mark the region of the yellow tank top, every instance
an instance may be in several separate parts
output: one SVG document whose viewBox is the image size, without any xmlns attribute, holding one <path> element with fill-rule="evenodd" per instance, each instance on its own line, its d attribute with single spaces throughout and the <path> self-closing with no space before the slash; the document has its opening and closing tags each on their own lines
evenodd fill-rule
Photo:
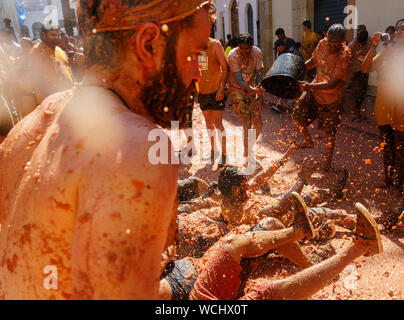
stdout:
<svg viewBox="0 0 404 320">
<path fill-rule="evenodd" d="M 315 44 L 317 43 L 317 36 L 315 32 L 311 32 L 310 35 L 308 33 L 304 32 L 303 35 L 303 45 L 310 50 L 307 51 L 303 49 L 302 52 L 303 55 L 305 60 L 307 60 L 311 58 L 315 48 Z"/>
<path fill-rule="evenodd" d="M 214 46 L 215 42 L 216 43 L 221 46 L 220 42 L 214 39 L 210 38 L 209 43 L 208 50 L 201 52 L 198 58 L 199 62 L 199 68 L 201 72 L 202 79 L 199 85 L 201 94 L 210 94 L 215 92 L 218 90 L 222 76 L 222 71 L 221 66 L 219 62 L 215 53 Z"/>
</svg>

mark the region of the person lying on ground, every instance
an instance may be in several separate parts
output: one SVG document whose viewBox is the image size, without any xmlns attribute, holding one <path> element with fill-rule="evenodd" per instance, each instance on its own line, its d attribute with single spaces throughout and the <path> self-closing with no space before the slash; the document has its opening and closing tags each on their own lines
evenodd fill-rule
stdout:
<svg viewBox="0 0 404 320">
<path fill-rule="evenodd" d="M 254 300 L 284 300 L 307 299 L 328 284 L 349 264 L 363 255 L 372 256 L 383 252 L 383 248 L 378 227 L 375 221 L 366 208 L 358 202 L 356 206 L 357 217 L 352 242 L 340 252 L 334 256 L 315 265 L 305 256 L 296 242 L 303 239 L 314 238 L 315 232 L 308 213 L 307 207 L 300 195 L 293 193 L 294 201 L 297 212 L 293 226 L 287 228 L 278 220 L 274 218 L 266 218 L 257 225 L 246 232 L 237 233 L 233 232 L 220 240 L 200 259 L 186 259 L 173 263 L 160 282 L 159 299 L 222 300 L 233 300 L 237 299 Z M 266 280 L 250 289 L 245 295 L 239 290 L 241 283 L 240 274 L 243 269 L 241 260 L 265 255 L 269 250 L 275 250 L 284 257 L 295 263 L 304 270 L 296 274 L 281 280 L 271 281 Z"/>
<path fill-rule="evenodd" d="M 311 157 L 304 159 L 301 169 L 298 174 L 298 179 L 289 191 L 277 198 L 265 197 L 265 204 L 257 200 L 253 193 L 254 191 L 259 189 L 259 185 L 258 181 L 265 181 L 262 177 L 266 176 L 268 177 L 274 174 L 276 170 L 271 169 L 259 175 L 248 181 L 246 176 L 242 175 L 236 166 L 227 166 L 220 171 L 217 187 L 220 191 L 218 201 L 210 199 L 199 199 L 195 200 L 191 203 L 180 206 L 178 213 L 188 213 L 206 208 L 215 207 L 220 207 L 223 220 L 232 226 L 238 226 L 244 224 L 252 225 L 256 223 L 261 219 L 269 216 L 277 218 L 286 224 L 290 223 L 292 216 L 285 216 L 284 212 L 290 212 L 292 196 L 293 192 L 301 193 L 305 185 L 308 185 L 309 180 L 319 164 Z M 348 171 L 344 170 L 337 184 L 329 190 L 320 189 L 309 193 L 304 193 L 305 200 L 312 206 L 319 204 L 332 197 L 337 198 L 341 197 L 349 179 L 349 175 Z M 325 208 L 311 208 L 309 213 L 323 217 L 322 219 L 316 219 L 321 225 L 328 219 L 332 219 L 337 224 L 345 228 L 351 229 L 355 226 L 353 216 L 348 214 L 342 210 L 332 210 Z M 284 156 L 280 163 L 286 158 Z"/>
<path fill-rule="evenodd" d="M 203 200 L 199 198 L 190 205 L 181 205 L 177 219 L 177 230 L 178 234 L 176 246 L 177 252 L 177 257 L 200 257 L 215 243 L 233 228 L 244 224 L 252 226 L 265 217 L 274 217 L 282 221 L 286 226 L 290 226 L 295 213 L 292 206 L 293 202 L 292 192 L 301 192 L 304 185 L 303 181 L 297 181 L 290 191 L 279 198 L 261 197 L 261 201 L 257 201 L 257 195 L 248 192 L 246 185 L 243 181 L 247 178 L 239 173 L 236 167 L 226 167 L 219 176 L 219 188 L 221 192 L 217 194 L 218 200 L 208 199 Z M 335 225 L 352 230 L 355 226 L 355 215 L 349 214 L 344 210 L 336 210 L 320 207 L 314 207 L 309 209 L 317 231 L 316 240 L 321 241 L 329 239 L 335 235 L 336 231 Z M 303 195 L 312 206 L 323 202 L 332 195 L 338 194 L 346 186 L 349 175 L 346 171 L 332 191 L 323 190 L 307 193 Z M 302 171 L 309 170 L 307 174 L 299 174 L 308 180 L 316 166 L 311 160 L 305 160 Z M 230 194 L 226 194 L 226 190 L 231 190 Z"/>
<path fill-rule="evenodd" d="M 201 179 L 194 177 L 192 177 L 187 179 L 178 181 L 178 196 L 180 205 L 178 209 L 178 214 L 192 212 L 201 208 L 217 206 L 220 198 L 215 191 L 217 188 L 217 183 L 213 183 L 209 185 Z M 293 143 L 282 157 L 273 164 L 267 169 L 262 169 L 249 180 L 249 190 L 253 192 L 260 190 L 260 189 L 267 193 L 269 192 L 267 183 L 277 171 L 280 168 L 288 161 L 290 156 L 295 148 Z"/>
</svg>

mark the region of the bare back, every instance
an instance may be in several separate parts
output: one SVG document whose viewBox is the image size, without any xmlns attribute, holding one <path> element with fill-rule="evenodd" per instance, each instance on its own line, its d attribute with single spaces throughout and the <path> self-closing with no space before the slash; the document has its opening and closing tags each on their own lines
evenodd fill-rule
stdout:
<svg viewBox="0 0 404 320">
<path fill-rule="evenodd" d="M 0 291 L 2 299 L 66 299 L 73 298 L 96 299 L 152 299 L 156 297 L 159 282 L 161 254 L 168 238 L 170 226 L 175 222 L 175 205 L 177 174 L 177 167 L 173 165 L 151 165 L 148 159 L 148 152 L 153 143 L 148 141 L 148 133 L 155 127 L 152 123 L 128 110 L 113 92 L 97 87 L 77 89 L 54 95 L 47 99 L 12 130 L 7 138 L 0 146 L 0 198 L 1 220 L 0 248 L 1 252 Z M 50 283 L 49 276 L 57 276 L 57 290 L 54 282 Z"/>
</svg>

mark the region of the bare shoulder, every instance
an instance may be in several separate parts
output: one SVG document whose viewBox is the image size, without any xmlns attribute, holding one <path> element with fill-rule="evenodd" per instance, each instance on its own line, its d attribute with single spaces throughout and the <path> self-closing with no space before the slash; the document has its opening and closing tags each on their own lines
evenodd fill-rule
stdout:
<svg viewBox="0 0 404 320">
<path fill-rule="evenodd" d="M 143 181 L 156 182 L 176 185 L 178 167 L 171 159 L 171 142 L 167 133 L 144 117 L 134 113 L 127 108 L 117 96 L 103 89 L 97 88 L 91 91 L 87 90 L 85 95 L 79 93 L 77 97 L 73 97 L 62 113 L 58 121 L 58 129 L 64 141 L 68 141 L 70 155 L 74 164 L 83 170 L 84 176 L 91 176 L 91 180 L 120 179 L 125 179 L 129 176 L 138 176 Z"/>
<path fill-rule="evenodd" d="M 63 106 L 63 102 L 69 99 L 73 92 L 70 90 L 64 92 L 60 92 L 50 96 L 44 100 L 41 104 L 14 126 L 4 141 L 0 146 L 0 154 L 6 153 L 11 154 L 13 158 L 17 158 L 23 154 L 25 155 L 32 154 L 44 137 L 47 131 L 59 114 Z"/>
</svg>

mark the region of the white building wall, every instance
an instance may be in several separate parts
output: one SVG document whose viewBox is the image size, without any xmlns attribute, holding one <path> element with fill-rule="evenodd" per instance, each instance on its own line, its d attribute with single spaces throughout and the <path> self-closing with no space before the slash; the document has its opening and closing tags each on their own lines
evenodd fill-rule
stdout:
<svg viewBox="0 0 404 320">
<path fill-rule="evenodd" d="M 293 4 L 292 0 L 272 0 L 272 8 L 273 30 L 274 34 L 278 28 L 283 28 L 287 37 L 293 37 Z M 274 43 L 278 39 L 275 35 L 274 37 Z"/>
<path fill-rule="evenodd" d="M 358 23 L 366 25 L 370 36 L 377 32 L 383 32 L 390 25 L 395 25 L 396 21 L 404 17 L 404 0 L 383 0 L 382 2 L 379 0 L 356 0 L 356 4 L 358 12 Z M 376 80 L 377 73 L 373 72 L 370 78 L 370 85 L 377 85 L 377 78 Z M 378 51 L 380 51 L 383 45 L 379 45 Z"/>
<path fill-rule="evenodd" d="M 216 0 L 217 14 L 216 12 L 217 20 L 217 30 L 215 35 L 216 39 L 222 39 L 222 32 L 221 15 L 224 19 L 224 25 L 225 29 L 224 35 L 231 34 L 231 27 L 232 23 L 231 18 L 231 6 L 233 1 L 237 1 L 238 5 L 239 23 L 239 33 L 248 33 L 248 26 L 247 7 L 249 3 L 252 6 L 253 16 L 254 33 L 253 35 L 255 44 L 259 43 L 258 42 L 258 32 L 257 28 L 258 12 L 258 7 L 257 0 Z M 227 41 L 224 38 L 223 41 Z"/>
</svg>

